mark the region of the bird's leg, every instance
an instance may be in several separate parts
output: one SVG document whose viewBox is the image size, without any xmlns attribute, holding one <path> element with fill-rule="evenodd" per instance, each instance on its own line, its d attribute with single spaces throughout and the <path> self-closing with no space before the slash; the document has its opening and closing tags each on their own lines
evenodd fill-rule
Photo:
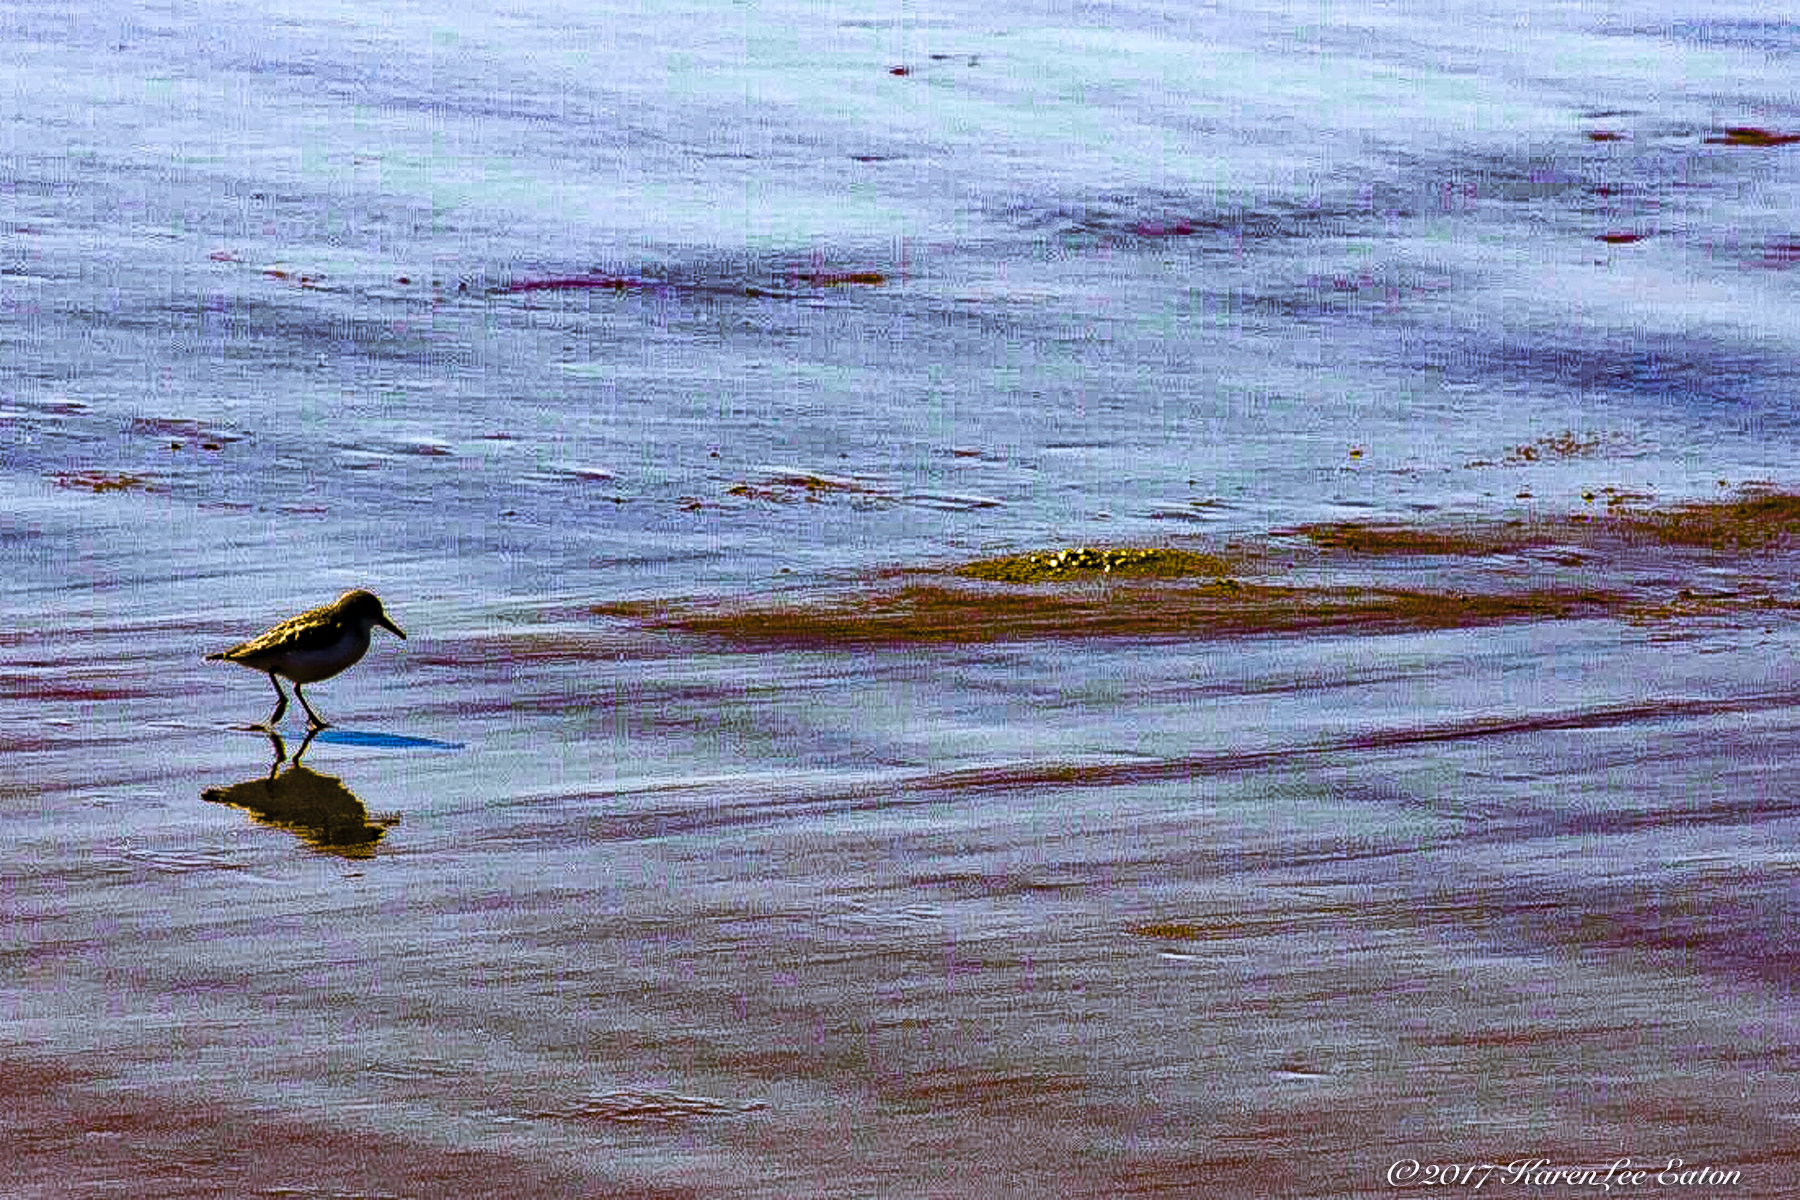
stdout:
<svg viewBox="0 0 1800 1200">
<path fill-rule="evenodd" d="M 288 704 L 288 698 L 279 684 L 277 677 L 273 672 L 269 672 L 269 677 L 278 697 L 278 703 L 274 711 L 265 724 L 268 729 L 273 730 L 285 711 Z M 298 690 L 298 685 L 296 685 L 296 693 Z"/>
<path fill-rule="evenodd" d="M 309 718 L 314 729 L 320 729 L 328 727 L 330 723 L 322 719 L 312 710 L 303 693 L 300 685 L 297 681 L 294 686 L 295 695 L 299 699 Z"/>
<path fill-rule="evenodd" d="M 276 777 L 282 763 L 287 757 L 285 745 L 278 732 L 271 726 L 264 730 L 270 738 L 275 757 L 272 762 L 268 780 L 273 781 Z"/>
</svg>

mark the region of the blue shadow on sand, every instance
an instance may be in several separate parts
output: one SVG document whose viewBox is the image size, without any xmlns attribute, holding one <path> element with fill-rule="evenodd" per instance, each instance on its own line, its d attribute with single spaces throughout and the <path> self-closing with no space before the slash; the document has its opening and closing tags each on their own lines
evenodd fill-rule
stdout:
<svg viewBox="0 0 1800 1200">
<path fill-rule="evenodd" d="M 317 742 L 392 749 L 430 749 L 449 750 L 465 748 L 465 744 L 370 731 L 347 730 L 328 728 L 315 732 L 308 742 Z"/>
</svg>

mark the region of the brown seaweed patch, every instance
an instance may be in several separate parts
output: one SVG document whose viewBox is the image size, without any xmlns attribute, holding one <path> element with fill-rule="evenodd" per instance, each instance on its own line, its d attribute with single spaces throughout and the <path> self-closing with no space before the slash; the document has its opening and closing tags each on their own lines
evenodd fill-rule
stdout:
<svg viewBox="0 0 1800 1200">
<path fill-rule="evenodd" d="M 1355 923 L 1374 929 L 1410 929 L 1442 924 L 1457 916 L 1455 901 L 1443 902 L 1410 897 L 1402 899 L 1383 899 L 1351 904 L 1323 903 L 1292 909 L 1271 909 L 1246 913 L 1144 922 L 1126 927 L 1128 935 L 1161 942 L 1197 942 L 1289 937 L 1301 932 L 1328 932 Z"/>
<path fill-rule="evenodd" d="M 1622 510 L 1613 515 L 1624 534 L 1669 545 L 1741 551 L 1766 551 L 1789 548 L 1800 542 L 1800 495 L 1773 491 L 1755 493 L 1732 500 L 1695 502 L 1660 511 Z"/>
<path fill-rule="evenodd" d="M 54 478 L 58 487 L 91 491 L 95 493 L 130 491 L 154 492 L 162 489 L 146 476 L 124 472 L 89 471 L 59 473 Z"/>
<path fill-rule="evenodd" d="M 1070 548 L 983 559 L 937 570 L 901 569 L 882 573 L 859 586 L 790 594 L 789 598 L 699 598 L 601 606 L 591 611 L 654 629 L 710 637 L 749 647 L 800 648 L 1018 641 L 1061 638 L 1210 639 L 1319 633 L 1392 633 L 1598 617 L 1641 623 L 1693 623 L 1714 619 L 1789 621 L 1800 609 L 1785 578 L 1692 581 L 1682 575 L 1687 558 L 1647 547 L 1761 553 L 1800 544 L 1800 495 L 1768 491 L 1653 510 L 1635 494 L 1607 486 L 1589 493 L 1589 503 L 1606 495 L 1605 511 L 1440 526 L 1350 522 L 1313 524 L 1273 532 L 1272 538 L 1303 536 L 1324 550 L 1372 558 L 1516 556 L 1449 589 L 1439 579 L 1389 578 L 1368 586 L 1340 580 L 1291 584 L 1228 575 L 1232 569 L 1293 554 L 1278 542 L 1227 545 L 1231 557 L 1163 547 Z M 836 494 L 837 486 L 822 476 L 778 474 L 766 484 L 778 498 Z M 1578 585 L 1532 578 L 1543 564 L 1585 571 Z M 1554 452 L 1582 454 L 1590 439 L 1552 440 Z"/>
<path fill-rule="evenodd" d="M 832 498 L 853 499 L 864 503 L 896 501 L 897 497 L 879 484 L 848 477 L 785 470 L 772 473 L 761 480 L 740 482 L 727 488 L 725 494 L 743 499 L 783 503 L 802 501 L 815 503 Z"/>
<path fill-rule="evenodd" d="M 1225 637 L 1307 632 L 1383 632 L 1481 626 L 1512 621 L 1558 619 L 1611 613 L 1623 606 L 1623 598 L 1605 593 L 1547 589 L 1490 594 L 1387 588 L 1278 587 L 1219 579 L 1202 584 L 1149 581 L 1080 593 L 1036 592 L 915 585 L 808 604 L 711 603 L 679 608 L 614 605 L 595 609 L 598 614 L 638 619 L 656 627 L 752 645 L 806 647 L 891 644 L 972 643 L 1070 637 L 1103 638 Z"/>
<path fill-rule="evenodd" d="M 272 280 L 295 283 L 301 287 L 310 289 L 318 286 L 324 278 L 322 275 L 296 272 L 282 268 L 266 268 L 263 272 L 264 276 Z"/>
<path fill-rule="evenodd" d="M 1705 139 L 1706 144 L 1745 147 L 1771 147 L 1800 142 L 1800 134 L 1778 133 L 1757 127 L 1728 127 L 1722 133 L 1709 136 Z"/>
<path fill-rule="evenodd" d="M 1545 540 L 1522 525 L 1472 526 L 1460 529 L 1433 529 L 1411 526 L 1354 522 L 1311 523 L 1280 532 L 1303 536 L 1320 547 L 1373 555 L 1465 556 L 1475 557 L 1509 553 L 1541 546 Z"/>
<path fill-rule="evenodd" d="M 839 271 L 810 270 L 796 272 L 793 277 L 795 282 L 816 287 L 826 287 L 852 285 L 880 286 L 886 282 L 886 276 L 880 272 L 870 271 Z"/>
<path fill-rule="evenodd" d="M 1626 620 L 1637 625 L 1677 622 L 1691 623 L 1711 618 L 1728 618 L 1747 613 L 1756 613 L 1768 616 L 1800 612 L 1800 601 L 1783 599 L 1772 594 L 1765 587 L 1753 586 L 1738 590 L 1710 591 L 1682 588 L 1670 596 L 1633 603 L 1621 613 Z"/>
<path fill-rule="evenodd" d="M 1032 583 L 1072 580 L 1085 577 L 1150 578 L 1224 577 L 1231 565 L 1218 556 L 1168 548 L 1118 548 L 1080 548 L 1018 554 L 963 564 L 952 571 L 958 576 L 995 582 Z"/>
<path fill-rule="evenodd" d="M 628 276 L 599 275 L 595 274 L 522 279 L 506 283 L 491 289 L 491 293 L 497 295 L 511 295 L 545 291 L 610 291 L 619 292 L 643 290 L 666 286 L 662 281 Z"/>
<path fill-rule="evenodd" d="M 486 288 L 486 294 L 494 297 L 520 296 L 542 293 L 606 292 L 620 295 L 644 293 L 699 297 L 742 297 L 753 298 L 782 295 L 776 291 L 753 284 L 734 281 L 684 281 L 643 276 L 599 274 L 579 274 L 564 276 L 520 278 Z M 469 286 L 466 282 L 458 286 L 458 292 L 467 293 Z"/>
<path fill-rule="evenodd" d="M 1316 523 L 1275 531 L 1276 536 L 1300 535 L 1322 547 L 1372 555 L 1478 556 L 1540 549 L 1555 542 L 1572 540 L 1595 547 L 1618 541 L 1723 550 L 1760 552 L 1800 545 L 1800 494 L 1760 490 L 1730 499 L 1696 501 L 1660 509 L 1648 507 L 1649 494 L 1607 486 L 1582 493 L 1589 504 L 1604 499 L 1605 512 L 1451 528 L 1360 522 Z"/>
<path fill-rule="evenodd" d="M 1580 435 L 1571 430 L 1565 430 L 1557 434 L 1541 437 L 1532 442 L 1512 447 L 1503 461 L 1510 465 L 1533 462 L 1548 459 L 1563 459 L 1591 457 L 1599 453 L 1605 444 L 1605 439 L 1597 435 Z"/>
<path fill-rule="evenodd" d="M 1191 922 L 1165 921 L 1148 923 L 1131 927 L 1126 931 L 1134 936 L 1166 941 L 1184 941 L 1217 940 L 1240 935 L 1243 929 L 1238 926 L 1215 924 L 1203 925 Z"/>
</svg>

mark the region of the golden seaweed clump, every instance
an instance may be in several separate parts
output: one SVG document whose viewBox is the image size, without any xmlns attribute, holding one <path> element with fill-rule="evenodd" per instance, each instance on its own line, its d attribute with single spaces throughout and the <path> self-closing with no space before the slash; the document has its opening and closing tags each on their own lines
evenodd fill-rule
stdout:
<svg viewBox="0 0 1800 1200">
<path fill-rule="evenodd" d="M 1228 564 L 1218 556 L 1167 548 L 1076 548 L 1056 551 L 1033 552 L 975 561 L 955 568 L 955 575 L 994 582 L 1035 583 L 1098 578 L 1175 578 L 1201 576 L 1215 579 L 1228 574 Z"/>
</svg>

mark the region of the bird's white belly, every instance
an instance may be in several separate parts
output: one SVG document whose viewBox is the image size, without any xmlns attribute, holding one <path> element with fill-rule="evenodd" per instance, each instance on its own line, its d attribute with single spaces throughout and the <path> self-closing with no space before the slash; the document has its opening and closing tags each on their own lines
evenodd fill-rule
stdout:
<svg viewBox="0 0 1800 1200">
<path fill-rule="evenodd" d="M 291 650 L 283 654 L 279 663 L 272 668 L 275 672 L 297 683 L 303 684 L 328 678 L 344 670 L 362 658 L 370 645 L 366 632 L 360 636 L 352 629 L 334 642 L 315 648 Z"/>
</svg>

